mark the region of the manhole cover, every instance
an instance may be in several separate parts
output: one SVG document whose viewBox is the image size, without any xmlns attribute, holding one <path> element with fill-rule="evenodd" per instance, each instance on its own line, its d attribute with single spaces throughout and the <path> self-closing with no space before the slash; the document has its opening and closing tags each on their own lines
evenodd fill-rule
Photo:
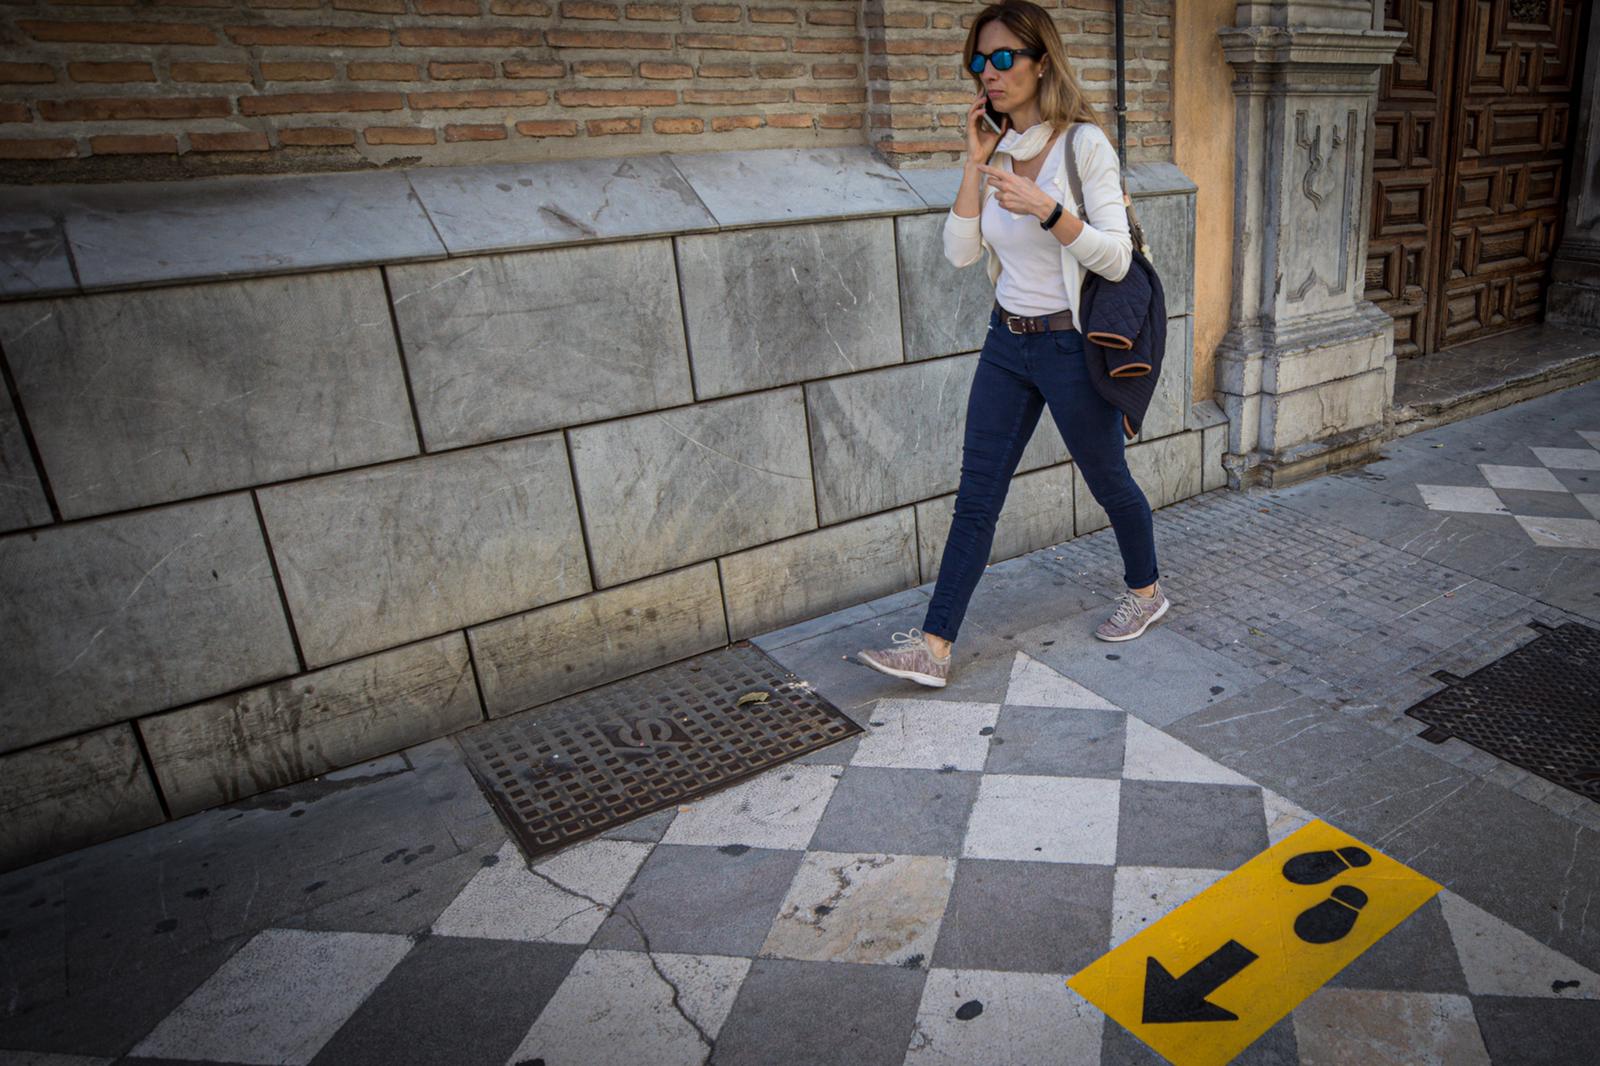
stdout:
<svg viewBox="0 0 1600 1066">
<path fill-rule="evenodd" d="M 861 728 L 754 646 L 740 645 L 697 657 L 468 730 L 460 738 L 469 766 L 530 859 L 634 818 L 726 787 L 769 767 L 861 732 Z"/>
<path fill-rule="evenodd" d="M 1449 686 L 1410 708 L 1406 713 L 1430 726 L 1421 736 L 1437 743 L 1454 736 L 1541 777 L 1600 802 L 1600 631 L 1575 622 L 1553 628 L 1535 624 L 1543 635 L 1462 679 L 1445 674 L 1435 674 Z"/>
</svg>

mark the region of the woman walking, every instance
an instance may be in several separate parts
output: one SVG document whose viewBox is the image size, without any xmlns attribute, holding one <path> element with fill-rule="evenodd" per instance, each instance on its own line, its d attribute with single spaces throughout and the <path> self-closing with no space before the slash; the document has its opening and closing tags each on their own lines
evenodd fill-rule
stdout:
<svg viewBox="0 0 1600 1066">
<path fill-rule="evenodd" d="M 861 652 L 859 658 L 878 671 L 941 688 L 950 677 L 951 647 L 990 552 L 995 525 L 1022 453 L 1046 405 L 1092 495 L 1109 516 L 1124 563 L 1126 590 L 1095 636 L 1111 642 L 1137 638 L 1169 609 L 1159 585 L 1151 509 L 1126 464 L 1122 415 L 1091 386 L 1075 316 L 1086 269 L 1116 282 L 1129 270 L 1132 246 L 1117 157 L 1068 65 L 1060 35 L 1046 11 L 1025 0 L 1006 0 L 983 9 L 970 30 L 963 56 L 981 91 L 966 119 L 967 152 L 960 189 L 944 227 L 945 256 L 959 268 L 977 262 L 987 250 L 997 298 L 969 395 L 959 489 L 936 586 L 921 628 L 894 635 L 891 649 Z M 1074 123 L 1086 123 L 1074 142 L 1088 222 L 1070 208 L 1064 155 Z M 985 121 L 985 100 L 1006 119 L 1000 134 Z"/>
</svg>

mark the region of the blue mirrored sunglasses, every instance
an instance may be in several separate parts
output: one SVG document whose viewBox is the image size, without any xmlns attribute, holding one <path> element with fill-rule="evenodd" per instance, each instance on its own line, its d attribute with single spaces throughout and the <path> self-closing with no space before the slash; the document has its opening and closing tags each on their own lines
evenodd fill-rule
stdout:
<svg viewBox="0 0 1600 1066">
<path fill-rule="evenodd" d="M 1017 49 L 1004 48 L 995 50 L 987 55 L 975 51 L 968 65 L 972 74 L 982 74 L 986 62 L 992 63 L 997 70 L 1005 71 L 1012 68 L 1015 57 L 1021 56 L 1038 60 L 1044 54 L 1038 49 Z"/>
</svg>

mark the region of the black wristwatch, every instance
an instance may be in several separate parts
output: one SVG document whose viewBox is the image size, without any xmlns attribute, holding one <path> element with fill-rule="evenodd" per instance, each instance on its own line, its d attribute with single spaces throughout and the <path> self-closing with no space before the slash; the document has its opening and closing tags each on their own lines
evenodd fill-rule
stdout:
<svg viewBox="0 0 1600 1066">
<path fill-rule="evenodd" d="M 1059 219 L 1063 212 L 1063 207 L 1061 203 L 1057 202 L 1048 218 L 1040 223 L 1041 227 L 1046 230 L 1050 230 Z"/>
</svg>

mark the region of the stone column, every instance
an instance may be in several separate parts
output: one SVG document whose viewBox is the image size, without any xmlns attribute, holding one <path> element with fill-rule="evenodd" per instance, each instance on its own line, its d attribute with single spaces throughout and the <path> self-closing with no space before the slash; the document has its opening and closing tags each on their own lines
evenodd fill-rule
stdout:
<svg viewBox="0 0 1600 1066">
<path fill-rule="evenodd" d="M 1553 324 L 1600 329 L 1600 12 L 1590 11 L 1578 108 L 1572 129 L 1573 142 L 1564 225 L 1552 266 L 1551 285 L 1547 293 L 1546 320 Z"/>
<path fill-rule="evenodd" d="M 1371 125 L 1381 68 L 1390 62 L 1404 35 L 1374 30 L 1372 0 L 1264 0 L 1238 4 L 1236 26 L 1220 32 L 1224 55 L 1235 70 L 1235 243 L 1231 327 L 1216 350 L 1218 390 L 1230 426 L 1226 458 L 1231 486 L 1285 484 L 1369 457 L 1378 447 L 1394 389 L 1393 321 L 1363 296 L 1372 171 Z"/>
</svg>

